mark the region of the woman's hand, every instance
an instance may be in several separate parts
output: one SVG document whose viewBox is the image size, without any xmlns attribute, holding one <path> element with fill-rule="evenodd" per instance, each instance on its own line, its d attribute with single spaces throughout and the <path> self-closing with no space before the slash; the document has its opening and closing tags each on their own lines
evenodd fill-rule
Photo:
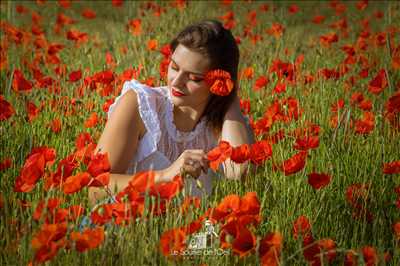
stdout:
<svg viewBox="0 0 400 266">
<path fill-rule="evenodd" d="M 181 175 L 183 178 L 185 175 L 189 175 L 194 178 L 198 178 L 201 174 L 201 172 L 207 173 L 208 167 L 208 161 L 207 156 L 204 150 L 198 149 L 191 150 L 186 150 L 179 156 L 175 162 L 171 164 L 171 166 L 163 170 L 156 171 L 156 182 L 171 182 L 176 175 Z"/>
</svg>

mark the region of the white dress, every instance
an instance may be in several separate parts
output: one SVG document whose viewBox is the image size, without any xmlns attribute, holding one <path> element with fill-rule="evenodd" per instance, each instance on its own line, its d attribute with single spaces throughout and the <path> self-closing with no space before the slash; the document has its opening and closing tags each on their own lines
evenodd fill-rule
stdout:
<svg viewBox="0 0 400 266">
<path fill-rule="evenodd" d="M 200 120 L 192 132 L 183 132 L 178 130 L 175 125 L 173 119 L 173 106 L 170 93 L 167 87 L 150 87 L 135 80 L 131 80 L 124 83 L 121 93 L 110 107 L 108 113 L 108 119 L 120 99 L 128 90 L 134 90 L 137 94 L 140 115 L 144 123 L 146 129 L 146 133 L 139 141 L 136 155 L 132 158 L 126 174 L 133 174 L 138 172 L 152 169 L 159 170 L 169 167 L 181 154 L 185 149 L 202 149 L 207 152 L 218 145 L 217 141 L 214 136 L 210 127 L 206 125 L 205 116 Z M 198 178 L 204 187 L 200 189 L 193 178 L 185 179 L 185 190 L 189 195 L 202 197 L 211 193 L 212 189 L 212 179 L 218 177 L 209 169 L 207 174 L 203 174 Z"/>
</svg>

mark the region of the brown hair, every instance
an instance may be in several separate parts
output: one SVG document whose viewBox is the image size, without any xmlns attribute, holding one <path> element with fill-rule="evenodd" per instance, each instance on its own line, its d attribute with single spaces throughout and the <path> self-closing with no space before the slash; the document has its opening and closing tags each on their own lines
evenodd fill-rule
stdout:
<svg viewBox="0 0 400 266">
<path fill-rule="evenodd" d="M 170 43 L 172 51 L 175 51 L 176 47 L 181 44 L 189 49 L 200 53 L 208 57 L 211 62 L 211 69 L 221 69 L 229 72 L 234 83 L 234 87 L 230 94 L 225 96 L 212 95 L 202 115 L 207 117 L 207 122 L 215 129 L 222 130 L 223 119 L 228 109 L 234 100 L 237 94 L 237 82 L 239 58 L 239 49 L 235 40 L 230 30 L 224 28 L 222 24 L 216 20 L 204 20 L 190 25 L 183 29 Z"/>
</svg>

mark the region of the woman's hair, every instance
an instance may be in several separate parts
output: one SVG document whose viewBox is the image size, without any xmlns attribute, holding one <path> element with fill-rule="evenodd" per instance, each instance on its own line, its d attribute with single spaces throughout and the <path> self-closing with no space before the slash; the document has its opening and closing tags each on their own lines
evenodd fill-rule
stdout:
<svg viewBox="0 0 400 266">
<path fill-rule="evenodd" d="M 229 107 L 234 100 L 237 94 L 237 82 L 239 58 L 239 50 L 235 39 L 230 30 L 224 28 L 222 24 L 216 20 L 204 20 L 190 25 L 183 29 L 171 42 L 171 48 L 173 52 L 177 47 L 180 44 L 193 51 L 198 52 L 209 58 L 211 62 L 211 69 L 221 69 L 230 73 L 232 80 L 234 84 L 234 88 L 228 96 L 224 96 L 212 95 L 202 115 L 207 117 L 207 122 L 215 129 L 221 131 L 224 117 Z"/>
</svg>

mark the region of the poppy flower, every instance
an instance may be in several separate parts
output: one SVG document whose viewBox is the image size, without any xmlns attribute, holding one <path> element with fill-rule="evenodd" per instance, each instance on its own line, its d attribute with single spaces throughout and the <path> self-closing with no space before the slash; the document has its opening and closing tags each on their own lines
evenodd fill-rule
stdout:
<svg viewBox="0 0 400 266">
<path fill-rule="evenodd" d="M 240 215 L 258 215 L 260 211 L 260 203 L 257 196 L 256 192 L 247 192 L 240 200 L 240 208 L 239 206 L 240 212 L 239 210 Z"/>
<path fill-rule="evenodd" d="M 79 134 L 75 141 L 75 146 L 77 150 L 84 148 L 87 144 L 92 143 L 93 143 L 93 141 L 89 133 L 87 132 L 83 132 Z"/>
<path fill-rule="evenodd" d="M 234 85 L 229 72 L 223 70 L 217 69 L 216 70 L 212 70 L 206 73 L 204 77 L 205 82 L 207 83 L 210 88 L 211 93 L 221 96 L 226 96 L 230 94 L 230 93 L 233 89 Z"/>
<path fill-rule="evenodd" d="M 183 185 L 183 181 L 181 177 L 179 176 L 175 176 L 172 182 L 164 182 L 157 184 L 153 185 L 150 189 L 149 194 L 152 195 L 159 197 L 163 199 L 169 200 L 176 196 L 178 192 L 182 189 Z"/>
<path fill-rule="evenodd" d="M 75 221 L 85 213 L 85 209 L 81 206 L 83 205 L 73 205 L 68 208 L 69 218 L 69 220 L 74 221 Z"/>
<path fill-rule="evenodd" d="M 15 115 L 15 111 L 13 107 L 9 102 L 5 100 L 3 95 L 0 95 L 0 121 L 3 121 L 9 119 L 14 113 Z"/>
<path fill-rule="evenodd" d="M 353 250 L 349 250 L 345 253 L 344 262 L 344 266 L 354 266 L 358 265 L 358 258 L 355 251 Z"/>
<path fill-rule="evenodd" d="M 40 110 L 33 102 L 29 101 L 27 101 L 26 106 L 27 111 L 28 115 L 28 121 L 30 122 L 34 120 L 38 115 L 40 111 Z"/>
<path fill-rule="evenodd" d="M 55 118 L 57 119 L 53 119 L 53 121 L 52 121 L 50 126 L 52 131 L 55 133 L 59 133 L 61 130 L 61 122 L 59 118 Z"/>
<path fill-rule="evenodd" d="M 109 222 L 112 218 L 113 208 L 113 204 L 103 204 L 91 212 L 90 219 L 91 217 L 91 222 L 97 225 L 103 225 Z"/>
<path fill-rule="evenodd" d="M 129 21 L 128 24 L 127 28 L 130 33 L 135 36 L 137 36 L 141 35 L 142 31 L 141 24 L 141 19 L 133 19 Z"/>
<path fill-rule="evenodd" d="M 71 236 L 71 240 L 75 241 L 75 247 L 78 252 L 84 252 L 90 249 L 92 249 L 96 248 L 103 243 L 104 239 L 104 231 L 103 227 L 96 227 L 98 228 L 90 229 L 91 228 L 85 229 L 82 233 L 80 232 L 72 232 L 70 236 Z"/>
<path fill-rule="evenodd" d="M 316 24 L 320 24 L 324 22 L 325 18 L 325 16 L 321 15 L 315 15 L 312 20 L 313 23 Z"/>
<path fill-rule="evenodd" d="M 41 226 L 40 230 L 36 233 L 32 239 L 31 243 L 32 247 L 35 251 L 35 261 L 41 263 L 49 260 L 53 258 L 57 254 L 58 250 L 66 245 L 66 241 L 65 237 L 67 232 L 67 223 L 62 223 L 48 224 L 46 223 Z"/>
<path fill-rule="evenodd" d="M 229 195 L 222 199 L 219 205 L 211 210 L 210 217 L 212 220 L 219 221 L 223 220 L 224 218 L 233 212 L 236 212 L 240 210 L 240 198 L 238 195 L 232 194 L 233 195 Z"/>
<path fill-rule="evenodd" d="M 378 261 L 378 256 L 375 248 L 371 246 L 366 246 L 361 249 L 361 250 L 365 264 L 367 266 L 373 266 L 377 265 Z"/>
<path fill-rule="evenodd" d="M 332 177 L 324 173 L 311 173 L 309 174 L 308 175 L 308 182 L 313 188 L 317 190 L 322 188 L 326 186 L 330 183 Z"/>
<path fill-rule="evenodd" d="M 86 172 L 82 173 L 78 173 L 77 175 L 68 177 L 63 185 L 63 190 L 65 194 L 70 194 L 75 193 L 79 191 L 84 187 L 90 182 L 90 174 Z"/>
<path fill-rule="evenodd" d="M 160 248 L 163 255 L 167 257 L 172 255 L 173 254 L 180 254 L 186 247 L 186 235 L 182 228 L 175 228 L 177 229 L 172 229 L 167 231 L 163 233 L 160 239 Z"/>
<path fill-rule="evenodd" d="M 110 170 L 111 168 L 108 157 L 108 153 L 102 154 L 103 153 L 98 153 L 94 155 L 89 164 L 87 170 L 89 174 L 93 177 L 95 177 L 105 172 L 111 171 Z"/>
<path fill-rule="evenodd" d="M 260 244 L 258 253 L 261 260 L 261 265 L 264 266 L 279 266 L 280 264 L 280 257 L 283 244 L 283 236 L 278 232 L 272 232 L 267 234 L 264 238 L 260 240 Z"/>
<path fill-rule="evenodd" d="M 233 148 L 232 151 L 231 155 L 230 157 L 233 162 L 238 163 L 243 163 L 250 159 L 250 152 L 251 148 L 249 144 L 243 144 L 241 145 Z"/>
<path fill-rule="evenodd" d="M 300 151 L 300 152 L 294 155 L 290 158 L 284 161 L 281 167 L 283 169 L 284 173 L 286 176 L 294 174 L 298 172 L 304 168 L 307 156 L 307 151 Z"/>
<path fill-rule="evenodd" d="M 32 191 L 38 180 L 42 177 L 44 173 L 45 163 L 45 159 L 42 153 L 35 153 L 28 157 L 23 166 L 20 174 L 17 178 L 15 182 L 14 191 L 17 192 L 28 192 Z"/>
<path fill-rule="evenodd" d="M 255 250 L 256 244 L 256 238 L 254 234 L 247 228 L 243 226 L 238 226 L 237 232 L 235 238 L 232 243 L 232 250 L 242 258 L 250 253 Z"/>
<path fill-rule="evenodd" d="M 207 153 L 207 157 L 209 161 L 210 167 L 212 169 L 215 171 L 217 170 L 220 163 L 222 163 L 231 156 L 232 151 L 232 147 L 230 146 L 229 142 L 225 141 L 220 141 L 219 145 Z"/>
<path fill-rule="evenodd" d="M 82 78 L 82 74 L 81 70 L 76 70 L 78 71 L 74 71 L 69 74 L 69 80 L 70 82 L 74 82 L 78 81 Z"/>
<path fill-rule="evenodd" d="M 262 164 L 268 159 L 272 156 L 272 149 L 270 144 L 265 140 L 261 140 L 251 145 L 250 159 L 253 164 L 260 165 Z"/>
<path fill-rule="evenodd" d="M 4 158 L 0 163 L 0 171 L 3 171 L 11 167 L 12 163 L 12 159 L 8 157 L 6 158 Z"/>
<path fill-rule="evenodd" d="M 138 192 L 144 192 L 149 188 L 153 187 L 155 183 L 155 173 L 152 171 L 148 171 L 144 172 L 140 172 L 134 175 L 129 183 L 129 187 Z"/>
<path fill-rule="evenodd" d="M 84 126 L 87 128 L 91 128 L 96 126 L 98 122 L 98 116 L 96 112 L 92 112 L 89 118 L 84 122 Z"/>
<path fill-rule="evenodd" d="M 302 236 L 311 234 L 311 226 L 309 220 L 306 216 L 301 215 L 294 221 L 293 226 L 293 235 L 296 240 L 298 238 L 299 234 L 302 235 Z"/>
<path fill-rule="evenodd" d="M 307 260 L 310 264 L 311 265 L 321 265 L 321 257 L 320 259 L 321 249 L 319 245 L 318 246 L 318 241 L 315 241 L 312 235 L 308 233 L 308 235 L 303 236 L 303 255 L 306 261 Z"/>
<path fill-rule="evenodd" d="M 355 121 L 355 133 L 360 134 L 368 134 L 372 132 L 370 131 L 373 131 L 375 127 L 375 117 L 373 113 L 368 111 L 363 113 L 363 118 Z"/>
<path fill-rule="evenodd" d="M 368 91 L 372 93 L 377 95 L 377 94 L 381 93 L 384 89 L 388 87 L 388 81 L 386 75 L 386 73 L 384 69 L 381 69 L 373 79 L 369 82 L 368 87 Z"/>
<path fill-rule="evenodd" d="M 384 163 L 383 168 L 383 173 L 386 174 L 396 174 L 400 173 L 400 160 L 396 161 L 395 161 L 388 163 Z"/>
<path fill-rule="evenodd" d="M 81 14 L 84 18 L 88 19 L 92 19 L 96 18 L 96 12 L 94 10 L 87 8 L 85 8 L 82 12 L 82 14 Z"/>
<path fill-rule="evenodd" d="M 317 136 L 308 136 L 301 138 L 297 138 L 293 148 L 297 150 L 301 150 L 305 151 L 311 149 L 317 148 L 319 145 L 319 137 Z"/>
<path fill-rule="evenodd" d="M 33 86 L 33 85 L 30 81 L 26 80 L 23 74 L 20 70 L 16 69 L 15 71 L 14 69 L 13 78 L 12 87 L 14 91 L 18 92 L 23 91 L 28 91 L 32 90 Z"/>
<path fill-rule="evenodd" d="M 272 23 L 271 28 L 267 29 L 266 32 L 268 34 L 275 37 L 277 39 L 281 38 L 281 37 L 285 31 L 285 29 L 283 25 L 278 23 Z"/>
<path fill-rule="evenodd" d="M 108 185 L 109 183 L 110 177 L 110 173 L 108 172 L 104 172 L 100 174 L 99 174 L 91 179 L 88 185 L 88 186 L 93 187 L 103 187 Z"/>
<path fill-rule="evenodd" d="M 322 253 L 329 263 L 332 263 L 336 256 L 336 243 L 331 239 L 327 238 L 325 239 L 321 239 L 317 241 L 319 247 L 322 251 Z"/>
</svg>

